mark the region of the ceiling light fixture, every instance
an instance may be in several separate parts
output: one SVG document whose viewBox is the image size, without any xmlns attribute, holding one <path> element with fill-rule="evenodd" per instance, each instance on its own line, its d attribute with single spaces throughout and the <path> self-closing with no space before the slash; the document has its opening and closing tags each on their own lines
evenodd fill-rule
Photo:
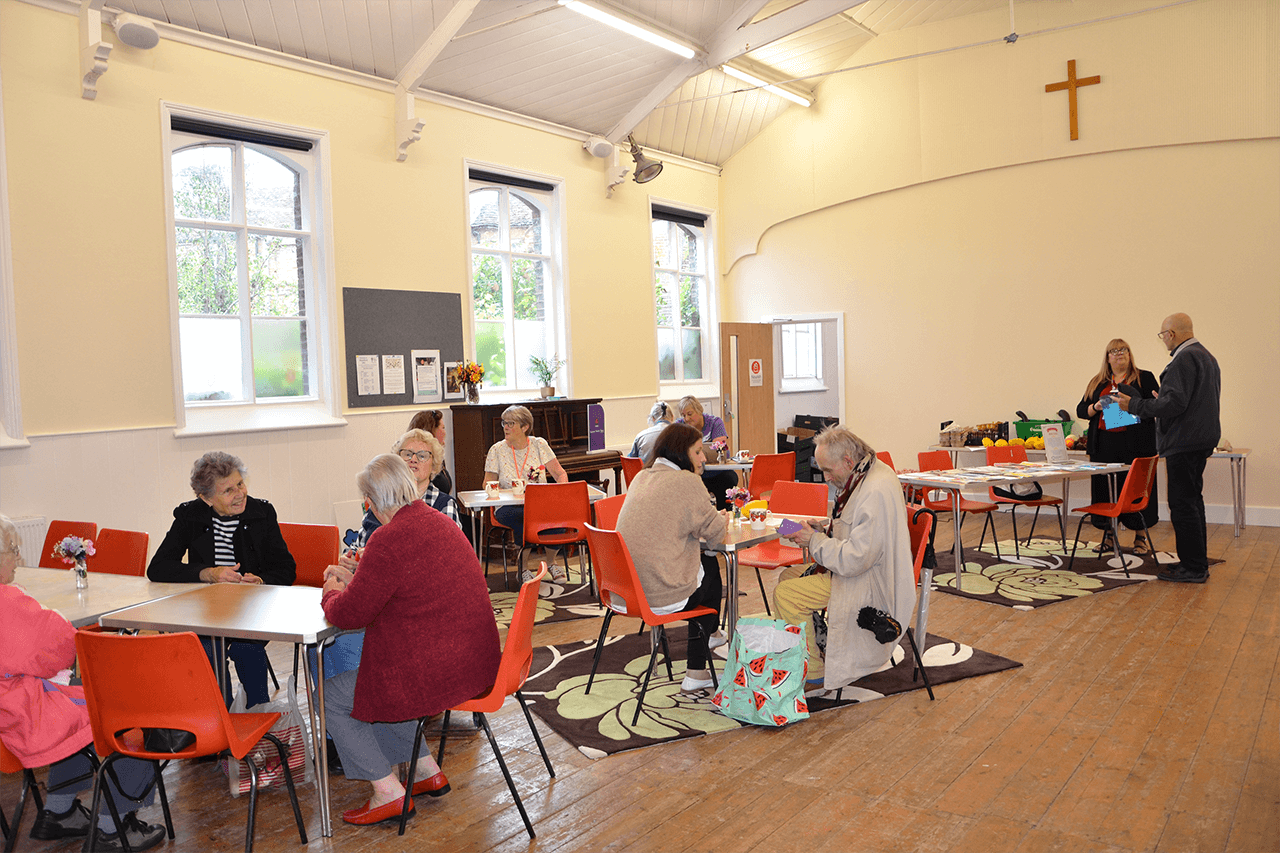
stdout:
<svg viewBox="0 0 1280 853">
<path fill-rule="evenodd" d="M 656 160 L 652 160 L 644 155 L 632 136 L 628 135 L 627 139 L 630 145 L 630 153 L 635 162 L 635 167 L 633 179 L 636 183 L 642 184 L 652 180 L 660 174 L 663 168 L 663 162 Z"/>
<path fill-rule="evenodd" d="M 721 70 L 728 75 L 756 87 L 760 87 L 771 93 L 804 107 L 811 107 L 811 100 L 788 91 L 743 71 L 726 64 L 721 66 Z"/>
<path fill-rule="evenodd" d="M 687 59 L 692 59 L 696 52 L 692 47 L 680 43 L 666 36 L 581 0 L 558 0 L 559 4 L 571 10 L 669 51 Z"/>
</svg>

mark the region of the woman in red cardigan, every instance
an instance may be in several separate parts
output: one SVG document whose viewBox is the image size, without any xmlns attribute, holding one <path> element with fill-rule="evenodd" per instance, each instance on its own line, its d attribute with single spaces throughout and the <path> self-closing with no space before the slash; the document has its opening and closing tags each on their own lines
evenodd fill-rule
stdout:
<svg viewBox="0 0 1280 853">
<path fill-rule="evenodd" d="M 322 605 L 329 622 L 343 629 L 367 629 L 359 667 L 325 681 L 325 708 L 329 730 L 348 778 L 368 780 L 373 789 L 368 803 L 343 813 L 344 821 L 361 826 L 399 817 L 405 791 L 393 766 L 410 760 L 417 718 L 441 712 L 487 691 L 494 683 L 501 654 L 498 632 L 482 571 L 469 543 L 454 521 L 418 500 L 416 481 L 405 462 L 394 454 L 376 456 L 357 477 L 357 485 L 382 525 L 371 535 L 354 574 L 339 565 L 327 568 Z M 426 747 L 416 769 L 413 794 L 444 795 L 450 786 Z"/>
</svg>

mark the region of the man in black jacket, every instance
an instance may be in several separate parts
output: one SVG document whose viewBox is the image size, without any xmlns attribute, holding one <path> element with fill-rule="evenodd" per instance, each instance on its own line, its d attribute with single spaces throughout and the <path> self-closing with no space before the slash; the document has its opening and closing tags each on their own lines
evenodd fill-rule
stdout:
<svg viewBox="0 0 1280 853">
<path fill-rule="evenodd" d="M 1165 318 L 1159 335 L 1172 359 L 1161 375 L 1158 397 L 1147 400 L 1121 393 L 1116 396 L 1122 409 L 1143 418 L 1155 417 L 1157 422 L 1157 441 L 1160 455 L 1166 459 L 1167 497 L 1180 562 L 1165 568 L 1158 576 L 1162 581 L 1204 583 L 1208 577 L 1206 518 L 1202 493 L 1204 465 L 1220 439 L 1220 372 L 1218 362 L 1194 336 L 1191 318 L 1187 314 L 1177 313 Z"/>
</svg>

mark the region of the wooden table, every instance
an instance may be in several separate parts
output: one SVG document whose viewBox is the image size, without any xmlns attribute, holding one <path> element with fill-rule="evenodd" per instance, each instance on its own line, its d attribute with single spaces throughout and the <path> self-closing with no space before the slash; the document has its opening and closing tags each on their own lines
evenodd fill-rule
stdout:
<svg viewBox="0 0 1280 853">
<path fill-rule="evenodd" d="M 317 671 L 324 673 L 322 641 L 339 633 L 339 629 L 328 622 L 321 608 L 322 589 L 303 586 L 291 587 L 249 584 L 181 584 L 187 589 L 179 594 L 107 613 L 98 620 L 102 627 L 169 632 L 191 631 L 214 638 L 219 684 L 224 685 L 228 676 L 224 645 L 227 638 L 278 641 L 304 645 L 317 651 Z M 325 732 L 323 679 L 313 685 L 309 667 L 303 666 L 310 717 L 322 835 L 332 837 Z"/>
<path fill-rule="evenodd" d="M 189 591 L 193 585 L 180 583 L 153 583 L 147 577 L 88 572 L 88 589 L 76 590 L 74 573 L 67 569 L 19 567 L 15 574 L 15 584 L 46 608 L 55 610 L 77 628 L 96 623 L 102 615 L 141 603 Z"/>
</svg>

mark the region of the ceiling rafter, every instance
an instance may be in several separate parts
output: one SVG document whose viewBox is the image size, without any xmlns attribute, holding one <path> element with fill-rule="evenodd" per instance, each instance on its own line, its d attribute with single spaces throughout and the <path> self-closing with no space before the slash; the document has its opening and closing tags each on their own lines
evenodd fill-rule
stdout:
<svg viewBox="0 0 1280 853">
<path fill-rule="evenodd" d="M 459 0 L 395 77 L 394 129 L 395 153 L 397 161 L 403 162 L 407 157 L 408 146 L 420 140 L 425 121 L 416 117 L 416 103 L 412 91 L 418 88 L 426 77 L 432 64 L 470 17 L 480 0 Z"/>
</svg>

